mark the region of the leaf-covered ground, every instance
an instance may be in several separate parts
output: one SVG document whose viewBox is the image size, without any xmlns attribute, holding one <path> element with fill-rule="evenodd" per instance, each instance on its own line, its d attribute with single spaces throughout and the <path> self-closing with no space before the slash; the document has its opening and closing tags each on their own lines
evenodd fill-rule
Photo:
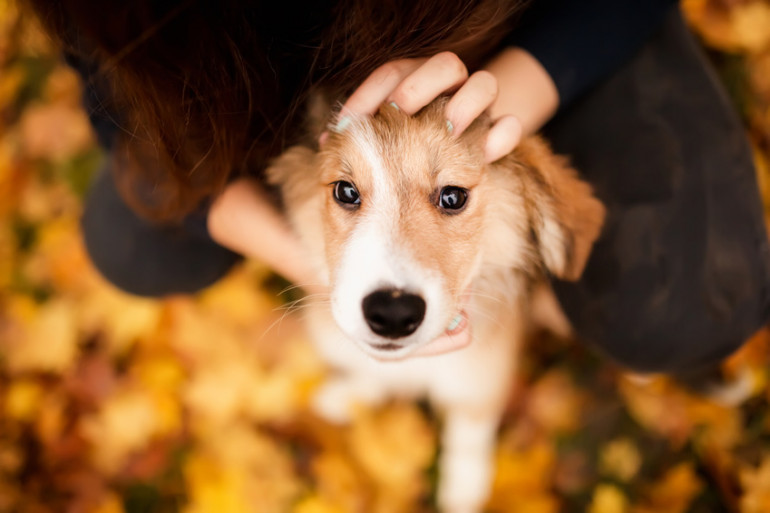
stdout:
<svg viewBox="0 0 770 513">
<path fill-rule="evenodd" d="M 0 512 L 116 513 L 120 512 L 259 513 L 433 512 L 438 421 L 426 405 L 401 403 L 374 410 L 358 409 L 352 426 L 332 428 L 309 413 L 306 402 L 325 373 L 293 316 L 287 316 L 276 280 L 256 264 L 244 264 L 219 284 L 197 296 L 153 301 L 126 296 L 105 283 L 88 264 L 78 229 L 82 195 L 102 159 L 79 102 L 78 78 L 58 61 L 55 50 L 31 20 L 21 15 L 11 0 L 0 0 Z M 764 330 L 727 364 L 728 371 L 751 370 L 755 396 L 740 408 L 725 408 L 692 396 L 663 377 L 638 385 L 580 345 L 544 335 L 532 345 L 498 441 L 496 482 L 488 511 L 533 513 L 570 512 L 611 513 L 770 512 L 770 397 L 767 390 L 770 335 Z M 763 195 L 770 200 L 770 3 L 758 0 L 685 0 L 687 15 L 709 48 L 745 120 L 754 149 Z"/>
</svg>

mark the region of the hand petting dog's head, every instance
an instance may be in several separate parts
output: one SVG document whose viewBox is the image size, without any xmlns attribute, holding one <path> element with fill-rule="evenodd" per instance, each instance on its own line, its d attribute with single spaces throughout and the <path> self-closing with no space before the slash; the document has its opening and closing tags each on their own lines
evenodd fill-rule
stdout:
<svg viewBox="0 0 770 513">
<path fill-rule="evenodd" d="M 269 172 L 272 181 L 281 185 L 289 217 L 303 216 L 304 237 L 329 280 L 332 313 L 341 330 L 370 355 L 382 360 L 404 358 L 443 335 L 461 339 L 470 337 L 467 306 L 476 279 L 490 269 L 511 268 L 534 277 L 543 266 L 558 277 L 577 279 L 601 226 L 604 210 L 585 185 L 537 139 L 526 139 L 515 152 L 494 163 L 484 164 L 482 140 L 491 124 L 484 117 L 476 121 L 459 139 L 452 136 L 443 117 L 444 101 L 439 100 L 411 117 L 386 104 L 375 117 L 352 117 L 343 130 L 332 134 L 318 154 L 306 149 L 293 149 L 277 160 Z M 317 216 L 316 230 L 308 230 L 307 216 Z"/>
</svg>

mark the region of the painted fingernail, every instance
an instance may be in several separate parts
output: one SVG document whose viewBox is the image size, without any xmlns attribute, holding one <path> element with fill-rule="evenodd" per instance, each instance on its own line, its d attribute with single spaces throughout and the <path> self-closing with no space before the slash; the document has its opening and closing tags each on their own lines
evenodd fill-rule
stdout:
<svg viewBox="0 0 770 513">
<path fill-rule="evenodd" d="M 449 324 L 446 329 L 448 331 L 452 331 L 458 327 L 462 320 L 462 314 L 458 313 L 452 320 Z"/>
<path fill-rule="evenodd" d="M 388 104 L 392 107 L 398 111 L 400 111 L 400 109 L 397 104 L 393 101 L 392 101 Z"/>
<path fill-rule="evenodd" d="M 449 134 L 452 134 L 454 129 L 452 122 L 450 120 L 446 120 L 446 127 Z"/>
<path fill-rule="evenodd" d="M 349 116 L 344 116 L 339 119 L 337 124 L 331 129 L 337 133 L 341 133 L 349 126 L 353 119 Z"/>
</svg>

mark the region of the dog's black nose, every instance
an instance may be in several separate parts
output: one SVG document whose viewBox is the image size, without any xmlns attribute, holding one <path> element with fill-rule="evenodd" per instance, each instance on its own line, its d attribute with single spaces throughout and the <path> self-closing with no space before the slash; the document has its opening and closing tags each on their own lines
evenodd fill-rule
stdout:
<svg viewBox="0 0 770 513">
<path fill-rule="evenodd" d="M 425 301 L 419 296 L 397 289 L 381 289 L 370 294 L 363 299 L 362 305 L 363 313 L 367 323 L 374 333 L 384 337 L 395 339 L 407 336 L 414 332 L 419 326 L 424 318 L 426 307 Z"/>
</svg>

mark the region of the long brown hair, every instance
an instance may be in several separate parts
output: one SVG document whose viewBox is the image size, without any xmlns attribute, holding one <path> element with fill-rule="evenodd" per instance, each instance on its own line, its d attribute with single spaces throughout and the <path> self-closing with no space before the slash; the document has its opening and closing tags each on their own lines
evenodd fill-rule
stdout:
<svg viewBox="0 0 770 513">
<path fill-rule="evenodd" d="M 392 59 L 427 56 L 446 50 L 456 52 L 472 70 L 500 41 L 523 0 L 349 0 L 317 2 L 312 10 L 291 0 L 251 1 L 226 0 L 134 1 L 32 0 L 32 5 L 47 29 L 58 38 L 68 51 L 99 65 L 97 76 L 110 87 L 108 110 L 120 119 L 121 131 L 116 150 L 118 181 L 125 196 L 136 209 L 157 220 L 178 219 L 205 199 L 221 190 L 234 173 L 259 176 L 267 161 L 303 135 L 302 121 L 310 89 L 319 87 L 329 98 L 344 99 L 374 68 Z"/>
</svg>

